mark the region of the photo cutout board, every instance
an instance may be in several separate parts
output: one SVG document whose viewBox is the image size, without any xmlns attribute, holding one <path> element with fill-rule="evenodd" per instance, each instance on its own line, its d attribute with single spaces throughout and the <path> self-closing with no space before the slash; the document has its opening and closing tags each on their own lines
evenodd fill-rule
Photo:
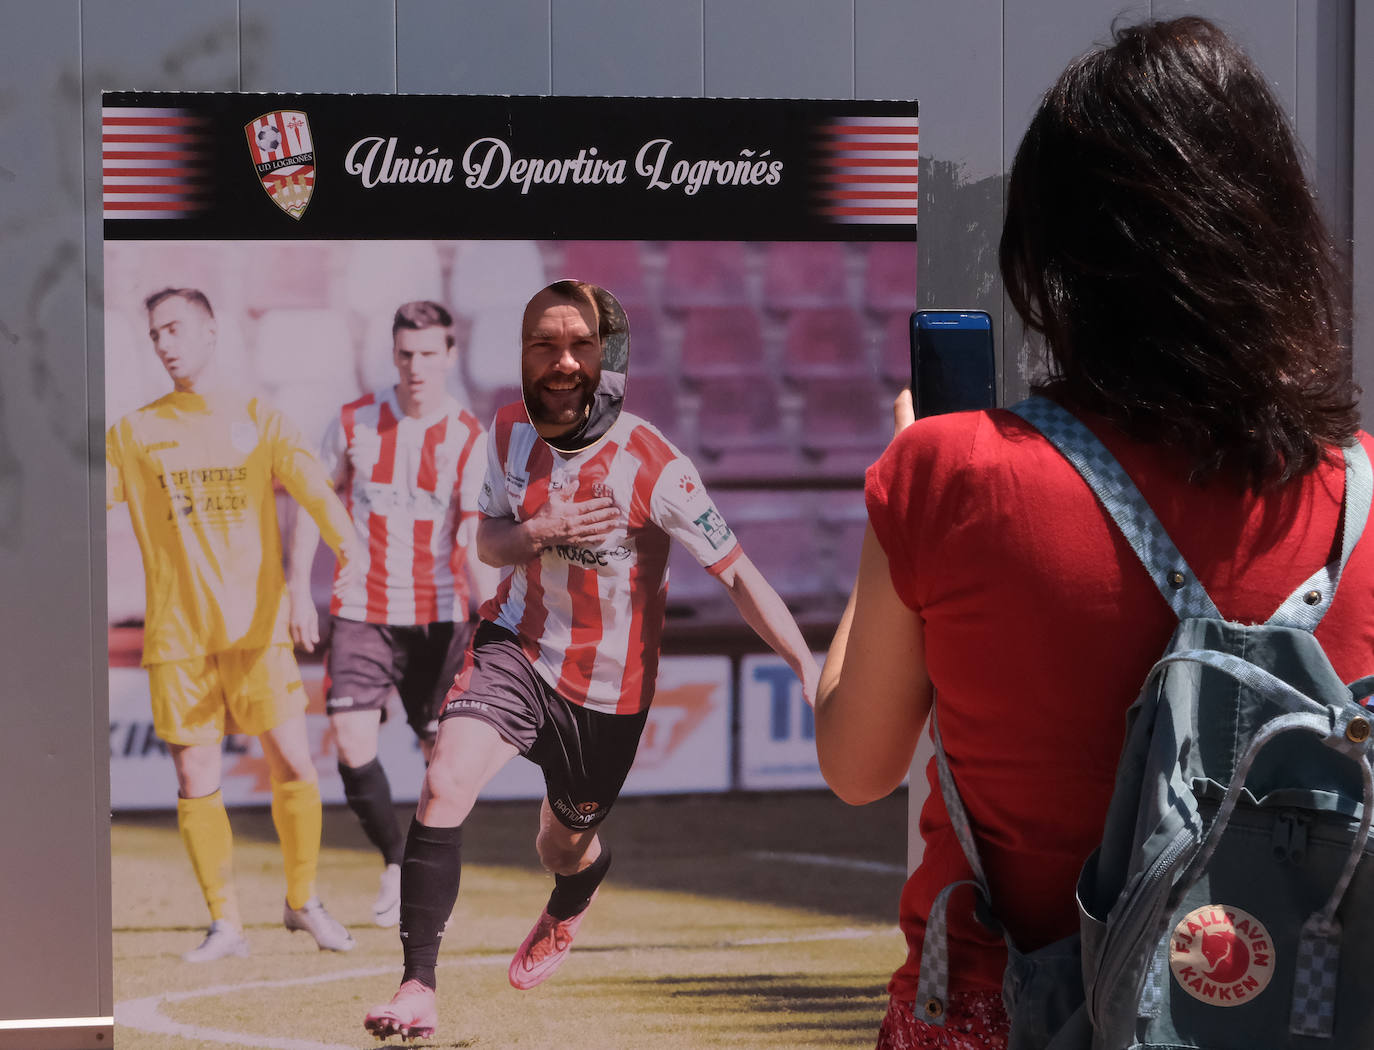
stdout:
<svg viewBox="0 0 1374 1050">
<path fill-rule="evenodd" d="M 452 349 L 438 380 L 476 429 L 488 431 L 503 408 L 522 403 L 521 331 L 530 297 L 557 280 L 581 281 L 608 291 L 633 352 L 617 363 L 624 415 L 648 422 L 693 469 L 706 494 L 703 540 L 737 543 L 783 599 L 813 648 L 824 651 L 851 586 L 865 521 L 861 477 L 890 437 L 890 401 L 908 378 L 907 318 L 915 305 L 918 122 L 915 102 L 108 92 L 103 99 L 106 409 L 109 428 L 173 393 L 178 371 L 208 361 L 202 385 L 279 415 L 305 455 L 335 464 L 346 417 L 397 405 L 396 313 L 404 304 L 433 303 L 445 310 Z M 291 552 L 299 508 L 280 476 L 273 480 L 277 530 L 235 480 L 237 450 L 154 449 L 156 480 L 122 493 L 108 514 L 112 807 L 117 811 L 171 808 L 177 785 L 171 759 L 152 722 L 153 678 L 182 656 L 289 637 Z M 672 543 L 653 706 L 626 794 L 820 786 L 809 710 L 787 665 L 762 646 L 694 551 Z M 326 803 L 342 801 L 337 744 L 325 713 L 326 653 L 338 603 L 333 552 L 321 541 L 306 575 L 320 642 L 294 651 L 305 692 L 309 739 Z M 444 547 L 382 540 L 354 513 L 360 535 L 392 572 L 428 581 L 428 606 L 401 608 L 400 620 L 477 617 L 492 585 L 467 565 L 415 566 Z M 155 346 L 149 299 L 168 290 L 201 292 L 214 329 L 197 351 Z M 255 737 L 225 726 L 221 788 L 229 806 L 270 802 L 269 765 Z M 390 697 L 378 747 L 397 801 L 417 798 L 424 760 L 397 696 Z M 536 798 L 545 790 L 536 767 L 516 759 L 491 781 L 484 798 Z M 469 489 L 430 514 L 435 533 L 472 511 L 483 471 L 468 463 Z M 389 615 L 380 598 L 343 611 L 363 621 Z M 356 499 L 395 498 L 356 485 L 339 493 L 354 512 Z M 285 569 L 243 577 L 241 565 L 280 561 Z M 217 543 L 230 546 L 223 565 L 203 552 Z M 234 547 L 249 533 L 251 549 L 240 563 Z M 143 554 L 159 548 L 151 578 Z M 188 575 L 194 595 L 174 593 Z"/>
<path fill-rule="evenodd" d="M 346 806 L 340 767 L 354 710 L 380 720 L 376 749 L 395 804 L 417 799 L 426 773 L 421 734 L 439 708 L 464 702 L 463 640 L 482 618 L 556 643 L 524 647 L 546 686 L 622 714 L 650 705 L 623 794 L 656 797 L 612 816 L 650 836 L 657 811 L 689 793 L 751 791 L 775 824 L 801 818 L 782 791 L 821 787 L 810 710 L 794 672 L 748 628 L 720 578 L 747 557 L 820 659 L 845 606 L 864 530 L 863 473 L 891 436 L 891 400 L 908 379 L 908 317 L 915 304 L 918 124 L 915 102 L 111 93 L 102 99 L 110 729 L 116 1022 L 144 1045 L 339 1048 L 362 1045 L 361 1018 L 399 971 L 396 931 L 374 913 L 381 859 Z M 500 1046 L 511 1030 L 504 965 L 530 902 L 549 890 L 529 848 L 544 783 L 538 766 L 515 757 L 489 780 L 475 813 L 491 822 L 465 849 L 460 936 L 442 959 L 492 1011 L 463 1019 L 470 1039 Z M 303 710 L 305 751 L 326 806 L 318 892 L 358 946 L 342 957 L 281 928 L 283 857 L 295 810 L 273 787 L 273 734 Z M 206 839 L 206 806 L 189 802 L 217 788 L 232 820 L 234 881 L 249 954 L 197 969 L 180 961 L 203 933 L 212 891 L 193 877 L 182 842 Z M 603 500 L 619 509 L 610 532 L 545 545 L 519 572 L 482 565 L 474 543 L 479 524 L 529 520 L 554 505 Z M 665 856 L 655 871 L 681 892 L 645 907 L 673 909 L 691 929 L 757 942 L 762 898 L 699 900 L 700 871 Z M 599 1046 L 641 1045 L 637 1008 L 583 996 L 571 972 L 556 1010 L 521 1012 L 521 1039 L 542 1046 L 538 1026 L 568 1017 Z M 841 927 L 853 921 L 842 868 L 799 882 L 780 869 L 808 902 L 793 915 L 805 940 L 824 906 Z M 886 917 L 854 942 L 877 989 L 893 932 Z M 402 635 L 415 677 L 399 676 L 405 697 L 384 683 Z M 755 865 L 791 865 L 740 830 Z M 596 803 L 573 803 L 562 822 L 596 818 Z M 635 952 L 628 984 L 658 979 Z M 627 835 L 619 892 L 637 863 Z M 228 846 L 209 851 L 212 889 Z"/>
</svg>

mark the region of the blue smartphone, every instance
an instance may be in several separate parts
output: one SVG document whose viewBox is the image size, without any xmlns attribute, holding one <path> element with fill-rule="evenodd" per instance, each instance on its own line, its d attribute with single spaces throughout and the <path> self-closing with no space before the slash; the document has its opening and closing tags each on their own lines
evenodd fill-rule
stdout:
<svg viewBox="0 0 1374 1050">
<path fill-rule="evenodd" d="M 991 319 L 987 312 L 974 310 L 920 310 L 912 314 L 910 319 L 911 387 L 916 418 L 964 410 L 993 408 L 996 403 L 996 373 Z"/>
</svg>

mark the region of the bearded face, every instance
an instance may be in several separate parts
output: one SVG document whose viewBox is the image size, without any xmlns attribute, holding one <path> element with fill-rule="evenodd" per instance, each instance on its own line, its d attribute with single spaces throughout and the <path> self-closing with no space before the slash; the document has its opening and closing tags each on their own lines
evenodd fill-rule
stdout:
<svg viewBox="0 0 1374 1050">
<path fill-rule="evenodd" d="M 587 417 L 600 380 L 601 368 L 601 349 L 595 312 L 590 304 L 565 300 L 551 293 L 543 293 L 532 300 L 526 311 L 522 337 L 522 384 L 525 403 L 531 419 L 542 436 L 553 437 L 575 428 Z"/>
</svg>

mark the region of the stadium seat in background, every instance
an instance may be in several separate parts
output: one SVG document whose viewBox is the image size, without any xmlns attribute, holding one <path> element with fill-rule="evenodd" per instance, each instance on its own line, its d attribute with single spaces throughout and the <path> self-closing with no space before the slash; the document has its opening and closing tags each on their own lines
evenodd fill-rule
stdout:
<svg viewBox="0 0 1374 1050">
<path fill-rule="evenodd" d="M 667 368 L 667 360 L 663 345 L 659 312 L 650 307 L 644 306 L 635 308 L 625 308 L 630 331 L 629 352 L 629 373 L 630 377 L 645 373 L 660 374 Z"/>
<path fill-rule="evenodd" d="M 864 283 L 864 300 L 866 308 L 876 313 L 891 311 L 911 311 L 916 308 L 917 246 L 908 242 L 870 242 L 866 247 L 867 261 Z"/>
<path fill-rule="evenodd" d="M 853 310 L 841 307 L 794 310 L 788 316 L 784 335 L 783 374 L 790 379 L 803 380 L 816 377 L 843 376 L 872 377 L 874 370 L 870 362 L 863 318 Z"/>
<path fill-rule="evenodd" d="M 856 486 L 860 484 L 864 471 L 882 452 L 891 437 L 891 401 L 894 394 L 873 379 L 812 379 L 800 385 L 802 399 L 800 417 L 801 449 L 811 463 L 811 469 L 832 479 L 851 478 Z"/>
<path fill-rule="evenodd" d="M 732 457 L 734 461 L 715 464 L 724 472 L 733 474 L 764 472 L 769 465 L 759 454 L 780 457 L 773 467 L 784 467 L 783 459 L 791 456 L 793 449 L 785 430 L 778 386 L 771 374 L 759 371 L 726 378 L 705 379 L 694 385 L 697 398 L 695 429 L 698 448 L 709 457 L 719 460 L 723 457 Z"/>
<path fill-rule="evenodd" d="M 768 358 L 764 341 L 763 327 L 755 310 L 746 306 L 728 307 L 699 307 L 689 312 L 681 331 L 681 346 L 678 354 L 681 374 L 690 380 L 736 375 L 746 375 L 762 371 Z"/>
<path fill-rule="evenodd" d="M 794 611 L 816 601 L 823 594 L 824 580 L 816 526 L 815 493 L 803 490 L 735 489 L 711 487 L 712 499 L 746 554 Z M 738 617 L 719 585 L 699 564 L 683 545 L 674 542 L 669 555 L 669 610 L 681 616 L 686 606 L 694 617 L 720 617 L 734 625 Z"/>
<path fill-rule="evenodd" d="M 271 309 L 321 308 L 329 305 L 332 273 L 331 256 L 336 249 L 332 244 L 317 242 L 298 244 L 274 242 L 270 244 L 241 245 L 242 300 L 249 309 L 259 313 Z"/>
<path fill-rule="evenodd" d="M 680 418 L 679 401 L 680 383 L 673 379 L 660 375 L 646 374 L 633 365 L 627 381 L 625 409 L 657 427 L 673 444 L 687 452 L 689 439 L 684 421 Z"/>
<path fill-rule="evenodd" d="M 532 295 L 548 283 L 538 245 L 533 241 L 463 241 L 458 243 L 449 290 L 450 306 L 470 321 L 465 357 L 466 377 L 474 398 L 486 388 L 508 385 L 519 378 L 520 328 L 524 306 Z"/>
<path fill-rule="evenodd" d="M 396 309 L 404 302 L 422 299 L 444 302 L 440 258 L 436 245 L 429 241 L 356 241 L 332 247 L 342 255 L 336 266 L 337 278 L 333 284 L 329 305 L 351 312 L 367 324 L 376 316 L 384 317 L 389 325 Z"/>
<path fill-rule="evenodd" d="M 819 519 L 819 532 L 825 556 L 822 566 L 825 590 L 830 600 L 841 606 L 846 600 L 856 578 L 862 542 L 868 520 L 861 488 L 846 491 L 837 491 L 827 496 Z"/>
<path fill-rule="evenodd" d="M 668 246 L 662 299 L 665 306 L 675 311 L 700 307 L 740 305 L 755 301 L 751 287 L 751 269 L 746 245 L 742 242 L 673 241 Z"/>
<path fill-rule="evenodd" d="M 347 323 L 341 313 L 326 309 L 266 311 L 258 321 L 255 359 L 257 376 L 264 392 L 274 404 L 295 421 L 304 434 L 308 447 L 318 448 L 326 426 L 342 405 L 361 394 L 353 364 L 352 343 Z"/>
<path fill-rule="evenodd" d="M 889 313 L 883 318 L 879 334 L 879 370 L 883 380 L 897 384 L 898 388 L 909 384 L 911 376 L 910 341 L 910 310 Z"/>
<path fill-rule="evenodd" d="M 561 269 L 555 279 L 570 278 L 590 282 L 606 288 L 626 307 L 647 304 L 650 300 L 645 274 L 639 255 L 639 243 L 634 241 L 570 241 L 561 242 L 563 253 Z"/>
<path fill-rule="evenodd" d="M 826 498 L 826 494 L 802 489 L 721 489 L 713 492 L 718 509 L 739 540 L 744 552 L 754 563 L 764 577 L 794 610 L 815 602 L 824 591 L 823 556 L 818 529 L 817 500 Z"/>
<path fill-rule="evenodd" d="M 848 305 L 851 301 L 846 258 L 846 246 L 839 242 L 774 242 L 767 247 L 764 276 L 764 303 L 768 308 L 777 310 Z"/>
<path fill-rule="evenodd" d="M 449 291 L 452 306 L 463 314 L 473 315 L 492 302 L 524 304 L 536 292 L 547 283 L 544 267 L 538 244 L 529 240 L 458 241 Z"/>
</svg>

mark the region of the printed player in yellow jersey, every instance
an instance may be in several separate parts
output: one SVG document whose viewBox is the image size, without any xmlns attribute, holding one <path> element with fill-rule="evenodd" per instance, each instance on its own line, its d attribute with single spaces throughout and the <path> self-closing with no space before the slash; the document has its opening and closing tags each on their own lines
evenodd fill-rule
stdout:
<svg viewBox="0 0 1374 1050">
<path fill-rule="evenodd" d="M 322 826 L 321 800 L 305 727 L 306 697 L 288 636 L 288 614 L 273 486 L 276 478 L 321 527 L 322 535 L 346 565 L 354 551 L 350 518 L 293 423 L 257 399 L 219 386 L 215 365 L 216 324 L 210 302 L 199 290 L 167 288 L 147 298 L 150 338 L 175 390 L 122 418 L 107 434 L 107 507 L 127 501 L 146 570 L 146 606 L 143 663 L 148 670 L 155 730 L 169 748 L 178 779 L 178 825 L 213 920 L 203 942 L 182 957 L 194 963 L 248 953 L 231 874 L 232 834 L 220 791 L 222 740 L 227 731 L 259 737 L 272 779 L 272 815 L 282 849 L 286 878 L 285 927 L 312 933 L 320 948 L 345 952 L 355 945 L 348 931 L 327 913 L 313 891 Z"/>
</svg>

